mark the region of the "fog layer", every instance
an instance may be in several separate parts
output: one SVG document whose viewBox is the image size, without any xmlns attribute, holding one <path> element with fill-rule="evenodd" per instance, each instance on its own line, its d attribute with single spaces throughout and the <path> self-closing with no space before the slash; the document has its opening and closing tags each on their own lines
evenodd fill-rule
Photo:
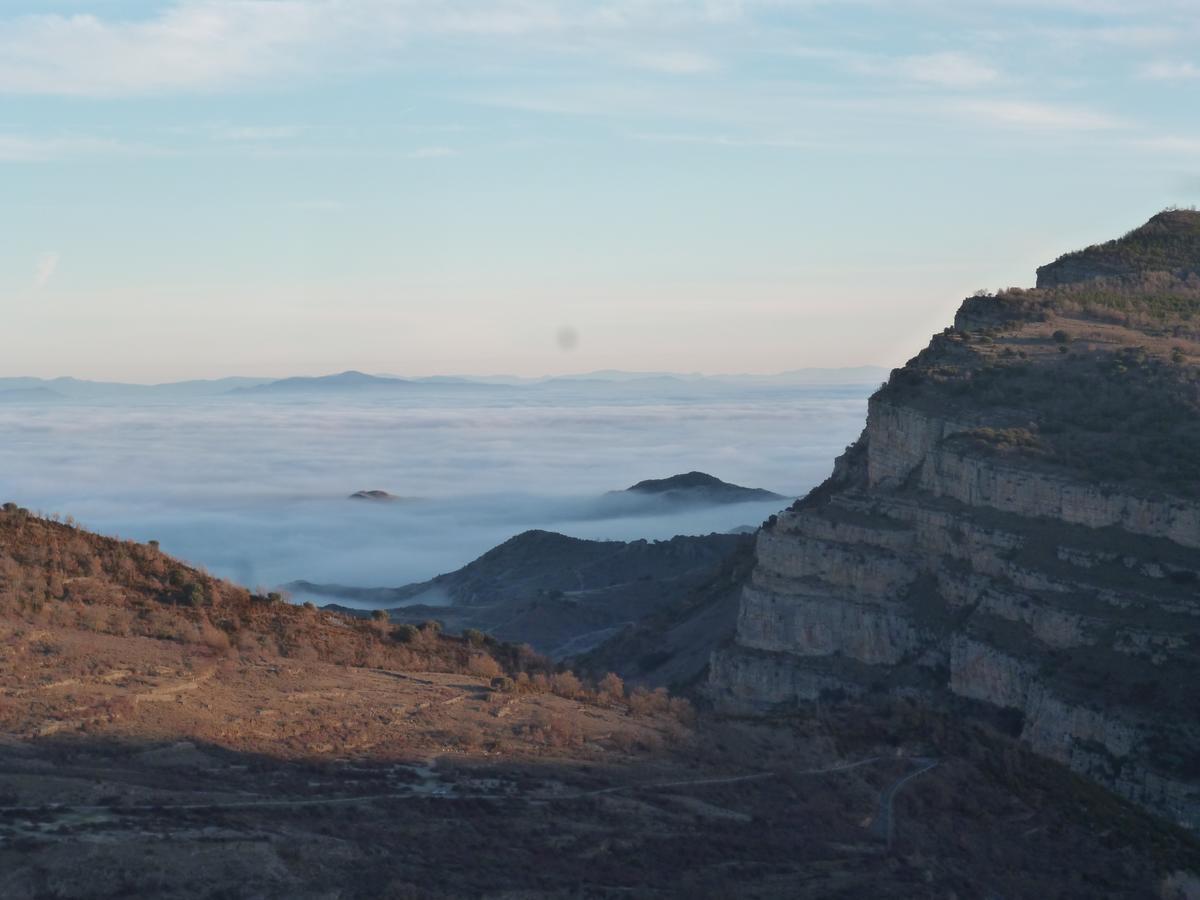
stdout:
<svg viewBox="0 0 1200 900">
<path fill-rule="evenodd" d="M 269 587 L 296 579 L 361 586 L 396 586 L 452 570 L 521 530 L 540 528 L 599 539 L 663 538 L 758 524 L 784 501 L 685 509 L 648 500 L 646 507 L 615 507 L 599 497 L 643 480 L 697 469 L 738 484 L 798 497 L 829 473 L 833 459 L 857 434 L 863 422 L 868 385 L 752 387 L 717 394 L 660 399 L 650 394 L 563 389 L 548 396 L 509 391 L 483 395 L 302 398 L 285 401 L 222 397 L 160 403 L 117 401 L 0 405 L 0 497 L 45 512 L 69 514 L 96 531 L 141 540 L 158 539 L 164 550 L 246 585 Z M 383 502 L 347 499 L 361 489 L 381 489 L 401 499 Z"/>
</svg>

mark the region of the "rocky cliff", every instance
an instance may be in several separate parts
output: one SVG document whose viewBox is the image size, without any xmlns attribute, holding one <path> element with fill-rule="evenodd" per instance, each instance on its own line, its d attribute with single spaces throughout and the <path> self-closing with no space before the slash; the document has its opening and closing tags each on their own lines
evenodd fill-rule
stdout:
<svg viewBox="0 0 1200 900">
<path fill-rule="evenodd" d="M 1172 821 L 1200 830 L 1200 362 L 1200 213 L 1171 210 L 1121 239 L 1066 256 L 1039 271 L 1038 288 L 969 298 L 947 330 L 889 380 L 871 400 L 864 434 L 837 461 L 831 478 L 767 525 L 757 539 L 756 564 L 742 596 L 736 641 L 711 660 L 710 687 L 717 704 L 743 713 L 880 692 L 900 693 L 997 722 L 1034 749 Z"/>
</svg>

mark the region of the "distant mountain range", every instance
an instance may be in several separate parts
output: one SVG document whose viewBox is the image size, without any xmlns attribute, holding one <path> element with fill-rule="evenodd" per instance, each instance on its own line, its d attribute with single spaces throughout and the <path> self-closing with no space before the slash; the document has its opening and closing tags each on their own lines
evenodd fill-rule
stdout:
<svg viewBox="0 0 1200 900">
<path fill-rule="evenodd" d="M 96 400 L 131 400 L 154 399 L 180 400 L 224 395 L 249 386 L 263 384 L 271 380 L 260 378 L 233 377 L 210 380 L 195 380 L 155 384 L 138 384 L 84 380 L 71 377 L 47 379 L 28 377 L 0 378 L 0 399 L 40 402 L 65 399 L 81 401 Z"/>
<path fill-rule="evenodd" d="M 291 377 L 259 384 L 236 388 L 230 393 L 239 394 L 268 394 L 340 391 L 387 390 L 414 386 L 414 382 L 392 377 L 372 375 L 352 370 L 332 375 L 312 377 L 304 376 Z"/>
<path fill-rule="evenodd" d="M 393 391 L 425 393 L 430 390 L 491 391 L 501 388 L 522 391 L 544 391 L 594 389 L 626 392 L 645 391 L 649 393 L 681 392 L 685 395 L 738 388 L 763 389 L 799 386 L 876 385 L 887 377 L 889 370 L 875 365 L 834 369 L 824 368 L 801 369 L 770 375 L 735 374 L 723 375 L 605 370 L 579 374 L 530 378 L 511 376 L 437 376 L 403 377 L 385 374 L 373 374 L 352 370 L 324 376 L 296 376 L 279 379 L 240 377 L 147 384 L 95 381 L 66 377 L 47 379 L 28 377 L 0 377 L 0 402 L 43 403 L 58 400 L 155 400 L 174 401 L 222 396 L 258 398 L 387 393 Z"/>
</svg>

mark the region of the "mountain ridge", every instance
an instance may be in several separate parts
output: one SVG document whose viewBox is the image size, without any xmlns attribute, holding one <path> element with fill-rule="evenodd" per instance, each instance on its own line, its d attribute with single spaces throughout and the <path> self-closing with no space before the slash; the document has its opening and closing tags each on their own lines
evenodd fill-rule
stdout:
<svg viewBox="0 0 1200 900">
<path fill-rule="evenodd" d="M 1197 329 L 1200 254 L 1178 253 L 1178 223 L 1200 224 L 1200 213 L 1172 214 L 1169 229 L 1154 219 L 1133 233 L 1141 262 L 1118 273 L 1110 265 L 1112 243 L 1059 258 L 1071 261 L 1070 281 L 1061 267 L 1039 281 L 1057 285 L 966 299 L 951 326 L 902 368 L 870 400 L 864 433 L 835 463 L 832 476 L 762 529 L 756 542 L 755 565 L 741 598 L 736 641 L 713 656 L 710 688 L 717 703 L 731 710 L 755 711 L 886 690 L 998 722 L 1031 748 L 1172 821 L 1200 831 L 1200 722 L 1190 687 L 1200 676 L 1200 341 Z"/>
</svg>

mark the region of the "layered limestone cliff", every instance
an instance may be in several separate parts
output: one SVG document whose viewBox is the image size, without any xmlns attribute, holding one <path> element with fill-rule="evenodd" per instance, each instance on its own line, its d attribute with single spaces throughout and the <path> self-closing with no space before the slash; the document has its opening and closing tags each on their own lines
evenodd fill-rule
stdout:
<svg viewBox="0 0 1200 900">
<path fill-rule="evenodd" d="M 1131 234 L 1133 246 L 1102 245 L 1102 262 L 1090 270 L 1087 250 L 1056 269 L 1054 287 L 968 299 L 955 322 L 872 397 L 864 435 L 837 461 L 832 478 L 763 528 L 757 539 L 757 561 L 741 601 L 736 643 L 714 655 L 709 682 L 715 700 L 726 709 L 757 712 L 821 699 L 891 691 L 962 711 L 996 711 L 1030 747 L 1173 821 L 1200 831 L 1200 351 L 1194 322 L 1200 318 L 1200 287 L 1188 268 L 1138 271 L 1126 282 L 1110 278 L 1114 257 L 1135 268 L 1139 259 L 1181 258 L 1179 230 L 1200 235 L 1200 215 L 1170 212 Z M 1155 251 L 1160 237 L 1171 251 Z"/>
</svg>

